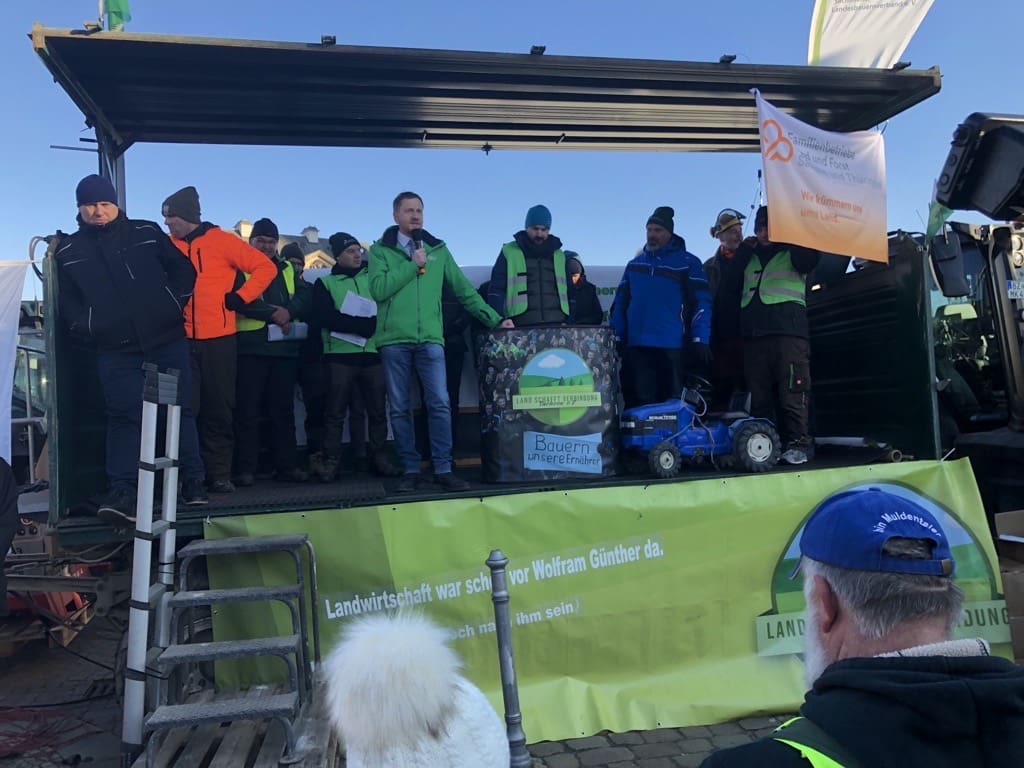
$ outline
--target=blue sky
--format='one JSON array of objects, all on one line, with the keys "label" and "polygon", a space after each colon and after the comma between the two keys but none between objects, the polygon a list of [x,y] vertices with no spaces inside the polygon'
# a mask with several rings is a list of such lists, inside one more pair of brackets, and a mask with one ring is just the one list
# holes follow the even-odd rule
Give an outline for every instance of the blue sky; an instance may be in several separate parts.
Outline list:
[{"label": "blue sky", "polygon": [[[721,207],[748,208],[755,196],[759,154],[532,152],[352,149],[137,145],[127,152],[127,210],[132,217],[158,219],[161,200],[184,184],[199,188],[204,218],[228,228],[241,218],[272,217],[283,232],[294,233],[311,224],[325,234],[341,229],[371,242],[391,223],[390,202],[396,192],[410,187],[424,195],[426,228],[446,240],[461,264],[491,264],[503,242],[522,226],[526,208],[541,201],[553,211],[553,231],[588,264],[623,265],[643,242],[645,220],[656,206],[668,204],[676,209],[676,229],[703,261],[716,245],[707,232]],[[527,52],[532,44],[546,44],[548,54],[715,61],[724,53],[735,53],[743,64],[804,64],[813,1],[703,3],[653,0],[629,3],[570,0],[494,4],[436,0],[432,2],[235,2],[134,0],[130,31],[306,42],[334,33],[339,44],[398,46]],[[1021,108],[1019,53],[1005,27],[1019,19],[1019,3],[1003,0],[968,3],[937,0],[903,57],[920,70],[937,64],[944,75],[941,93],[890,121],[885,130],[889,228],[921,229],[932,187],[955,125],[973,111],[1010,112]],[[5,150],[4,184],[0,184],[0,259],[23,259],[31,236],[75,228],[74,186],[97,166],[89,154],[48,149],[50,144],[75,145],[87,132],[79,112],[33,53],[27,35],[34,20],[53,27],[77,27],[96,14],[96,0],[49,0],[45,3],[12,3],[5,9],[0,60],[7,109],[0,129]],[[959,218],[984,220],[976,213]]]}]

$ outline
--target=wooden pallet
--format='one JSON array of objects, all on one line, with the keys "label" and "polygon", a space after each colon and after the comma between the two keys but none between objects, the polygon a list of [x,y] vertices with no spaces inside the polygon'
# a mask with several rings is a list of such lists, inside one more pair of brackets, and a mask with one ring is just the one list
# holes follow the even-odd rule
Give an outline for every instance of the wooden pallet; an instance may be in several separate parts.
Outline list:
[{"label": "wooden pallet", "polygon": [[[233,723],[210,724],[174,729],[163,735],[151,768],[276,768],[285,746],[285,734],[279,723],[260,721],[238,721]],[[304,708],[295,724],[296,745],[302,759],[292,764],[298,768],[336,768],[344,764],[334,730],[330,727],[324,712],[322,686],[316,685],[313,705]],[[211,691],[204,691],[190,698],[191,702],[199,703],[223,696],[233,698],[238,696],[237,691],[216,695]],[[280,692],[269,687],[249,689],[244,695],[256,697]],[[144,752],[133,764],[133,768],[147,768]]]}]

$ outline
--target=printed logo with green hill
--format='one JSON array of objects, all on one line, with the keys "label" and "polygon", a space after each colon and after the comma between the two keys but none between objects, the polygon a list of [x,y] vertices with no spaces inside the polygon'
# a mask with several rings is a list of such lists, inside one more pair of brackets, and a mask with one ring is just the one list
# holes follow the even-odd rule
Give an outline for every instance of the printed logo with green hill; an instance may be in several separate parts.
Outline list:
[{"label": "printed logo with green hill", "polygon": [[592,373],[584,361],[573,352],[562,348],[553,348],[542,351],[527,361],[519,380],[519,389],[512,399],[513,410],[524,410],[540,422],[553,426],[563,426],[571,424],[581,418],[589,408],[601,405],[601,394],[595,391]]},{"label": "printed logo with green hill", "polygon": [[[923,495],[898,485],[870,483],[874,486],[921,503],[935,516],[948,538],[955,563],[954,579],[964,593],[964,617],[954,632],[954,638],[981,637],[993,644],[1009,642],[1009,625],[1004,601],[1000,599],[994,577],[981,548],[970,532],[949,512]],[[805,601],[802,575],[789,578],[799,559],[799,540],[804,527],[802,523],[777,563],[772,576],[773,609],[755,619],[758,655],[802,654],[803,646]]]}]

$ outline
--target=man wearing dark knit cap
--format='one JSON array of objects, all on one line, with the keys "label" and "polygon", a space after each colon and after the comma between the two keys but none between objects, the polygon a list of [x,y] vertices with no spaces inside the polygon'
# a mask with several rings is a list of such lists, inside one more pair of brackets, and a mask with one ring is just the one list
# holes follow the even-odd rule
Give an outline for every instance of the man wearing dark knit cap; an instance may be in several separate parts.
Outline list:
[{"label": "man wearing dark knit cap", "polygon": [[646,227],[647,240],[644,249],[628,263],[616,292],[609,319],[617,340],[623,349],[622,380],[626,408],[681,397],[684,371],[705,372],[710,359],[709,343],[711,314],[711,299],[705,274],[699,259],[687,250],[684,238],[674,233],[674,209],[662,205],[649,217]]},{"label": "man wearing dark knit cap", "polygon": [[97,367],[106,407],[106,470],[110,491],[97,513],[119,527],[134,525],[140,448],[144,362],[178,370],[182,398],[179,451],[182,485],[180,499],[189,506],[207,503],[195,421],[189,402],[190,383],[189,354],[185,336],[183,310],[191,301],[197,272],[153,221],[129,220],[116,204],[116,193],[110,181],[95,174],[83,178],[76,191],[79,231],[65,239],[55,252],[58,287],[58,315],[71,336],[96,348]]},{"label": "man wearing dark knit cap", "polygon": [[[209,491],[220,494],[232,492],[231,472],[234,441],[233,412],[235,401],[237,354],[235,312],[261,295],[277,275],[277,268],[266,256],[233,234],[201,220],[199,197],[195,188],[190,186],[177,191],[163,202],[162,212],[173,243],[191,262],[197,273],[193,299],[185,311],[185,329],[189,340],[192,375],[192,404],[197,418],[201,450]],[[236,284],[239,272],[251,275],[241,286]]]},{"label": "man wearing dark knit cap", "polygon": [[403,473],[386,451],[387,421],[385,400],[386,384],[379,354],[373,337],[377,326],[377,317],[355,314],[351,304],[363,299],[371,301],[367,267],[362,261],[362,246],[356,237],[344,232],[337,232],[328,239],[336,262],[329,274],[317,280],[313,289],[313,308],[321,333],[324,357],[328,371],[328,389],[322,464],[317,469],[318,478],[325,483],[335,479],[339,469],[342,439],[346,412],[350,412],[349,435],[363,429],[363,423],[356,424],[356,410],[351,407],[356,390],[360,393],[368,415],[369,455],[374,472],[383,476],[399,476]]},{"label": "man wearing dark knit cap", "polygon": [[535,205],[527,211],[523,229],[516,233],[513,240],[503,245],[492,270],[488,294],[488,303],[499,315],[513,319],[517,327],[564,324],[569,321],[571,312],[566,269],[566,260],[560,239],[549,233],[553,217],[545,205]]},{"label": "man wearing dark knit cap", "polygon": [[258,463],[260,443],[260,420],[264,412],[263,404],[270,401],[271,451],[277,479],[289,482],[305,482],[309,475],[297,465],[294,406],[298,359],[303,339],[288,339],[295,320],[306,319],[310,311],[311,287],[298,275],[290,262],[278,257],[277,248],[279,237],[277,226],[268,217],[255,221],[248,241],[276,267],[277,275],[260,297],[239,309],[236,321],[238,358],[235,419],[236,466],[235,484],[241,486],[253,486]]}]

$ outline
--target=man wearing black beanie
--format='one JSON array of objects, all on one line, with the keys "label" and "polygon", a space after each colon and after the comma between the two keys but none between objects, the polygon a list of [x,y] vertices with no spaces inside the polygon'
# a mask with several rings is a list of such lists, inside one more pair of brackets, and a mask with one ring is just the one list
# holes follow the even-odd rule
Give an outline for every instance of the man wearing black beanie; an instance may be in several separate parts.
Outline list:
[{"label": "man wearing black beanie", "polygon": [[190,303],[196,278],[195,269],[153,221],[128,220],[116,204],[117,195],[110,181],[95,174],[83,178],[76,189],[79,229],[60,244],[55,253],[59,317],[70,336],[93,347],[106,408],[106,470],[110,492],[100,506],[97,514],[119,527],[134,525],[142,413],[143,363],[180,370],[179,388],[183,395],[179,447],[182,502],[190,505],[207,503],[203,484],[204,468],[200,456],[196,427],[189,401],[190,383],[189,356],[184,327],[183,309]]},{"label": "man wearing black beanie", "polygon": [[[191,261],[197,272],[194,298],[185,312],[185,329],[189,342],[192,373],[192,405],[197,415],[201,451],[206,470],[208,490],[216,494],[230,493],[235,489],[231,479],[234,438],[233,410],[235,405],[237,358],[236,331],[236,312],[261,295],[277,275],[277,269],[263,254],[235,235],[201,219],[198,192],[190,186],[175,192],[163,202],[162,212],[173,243]],[[236,283],[239,273],[249,274],[249,278],[241,286]]]},{"label": "man wearing black beanie", "polygon": [[[268,217],[255,221],[248,242],[274,265],[277,275],[259,297],[239,309],[236,320],[238,357],[235,420],[235,485],[250,486],[254,484],[260,449],[260,421],[264,413],[263,403],[270,402],[271,452],[277,479],[289,482],[304,482],[309,476],[297,463],[294,406],[298,359],[303,339],[280,338],[291,333],[294,321],[307,319],[310,309],[311,287],[298,275],[290,262],[278,256],[278,228]],[[273,333],[271,325],[281,329],[282,334]]]},{"label": "man wearing black beanie", "polygon": [[403,474],[386,451],[387,425],[384,372],[374,339],[378,318],[355,315],[346,300],[351,304],[361,299],[371,301],[367,267],[362,261],[362,247],[358,239],[346,232],[337,232],[328,239],[336,262],[330,274],[317,280],[313,288],[313,312],[322,331],[323,352],[328,371],[327,384],[328,388],[322,463],[316,470],[320,481],[332,481],[338,472],[346,411],[350,412],[349,435],[355,434],[353,400],[358,390],[368,415],[369,455],[374,471],[383,477]]},{"label": "man wearing black beanie", "polygon": [[684,238],[674,233],[674,210],[668,206],[660,206],[648,218],[646,228],[647,240],[645,248],[628,263],[616,292],[609,319],[617,340],[623,348],[622,381],[626,407],[660,402],[681,396],[684,372],[688,370],[704,373],[710,360],[709,344],[711,313],[711,298],[703,267],[699,259],[687,250]]}]

